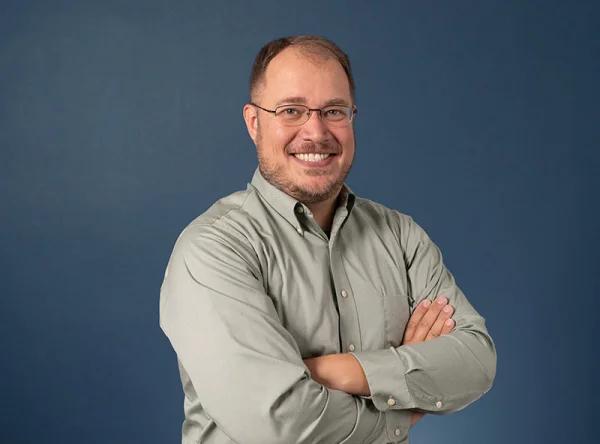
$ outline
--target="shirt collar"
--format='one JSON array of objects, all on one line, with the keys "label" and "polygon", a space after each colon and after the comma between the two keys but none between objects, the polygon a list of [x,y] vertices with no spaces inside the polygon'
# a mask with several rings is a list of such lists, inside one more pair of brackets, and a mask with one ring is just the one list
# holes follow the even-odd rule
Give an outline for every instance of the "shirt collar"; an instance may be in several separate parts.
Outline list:
[{"label": "shirt collar", "polygon": [[[300,218],[303,212],[310,214],[309,208],[291,196],[282,191],[267,181],[257,167],[250,183],[274,210],[282,216],[300,232],[303,230]],[[344,183],[338,198],[338,208],[345,207],[349,215],[354,204],[356,197],[350,188]]]}]

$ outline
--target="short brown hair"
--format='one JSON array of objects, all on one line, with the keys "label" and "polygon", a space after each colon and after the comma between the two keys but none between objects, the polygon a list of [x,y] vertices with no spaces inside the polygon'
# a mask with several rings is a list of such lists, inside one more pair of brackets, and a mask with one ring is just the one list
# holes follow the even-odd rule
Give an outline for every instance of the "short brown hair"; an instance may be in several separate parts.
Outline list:
[{"label": "short brown hair", "polygon": [[346,53],[339,48],[335,43],[325,37],[314,35],[296,35],[276,39],[269,42],[261,48],[256,57],[251,71],[249,92],[251,100],[254,92],[257,86],[263,79],[266,70],[269,64],[274,57],[287,47],[295,46],[311,55],[322,57],[332,57],[339,62],[346,74],[349,82],[351,98],[354,102],[355,92],[355,87],[349,58]]}]

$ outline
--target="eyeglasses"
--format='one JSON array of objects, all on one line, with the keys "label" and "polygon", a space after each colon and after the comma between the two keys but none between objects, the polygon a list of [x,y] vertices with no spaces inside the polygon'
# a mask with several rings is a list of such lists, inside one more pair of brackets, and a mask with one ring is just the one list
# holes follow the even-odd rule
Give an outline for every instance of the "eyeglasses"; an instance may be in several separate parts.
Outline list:
[{"label": "eyeglasses", "polygon": [[248,103],[264,111],[274,114],[275,118],[284,125],[289,126],[298,126],[302,125],[308,121],[313,111],[317,111],[321,119],[328,125],[339,127],[344,127],[350,125],[357,111],[356,105],[350,106],[334,105],[325,107],[321,109],[312,109],[302,105],[282,105],[277,107],[273,110],[266,109],[254,103]]}]

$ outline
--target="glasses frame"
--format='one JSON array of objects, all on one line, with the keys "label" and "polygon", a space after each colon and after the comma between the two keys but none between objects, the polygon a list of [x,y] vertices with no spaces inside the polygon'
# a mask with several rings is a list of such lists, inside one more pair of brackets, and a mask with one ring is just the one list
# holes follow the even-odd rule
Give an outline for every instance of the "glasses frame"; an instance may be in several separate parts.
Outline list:
[{"label": "glasses frame", "polygon": [[[356,105],[349,106],[341,105],[332,105],[322,108],[310,108],[305,105],[299,104],[287,104],[281,105],[272,110],[263,107],[250,101],[249,104],[272,114],[277,118],[277,110],[280,108],[295,106],[300,106],[307,109],[306,118],[302,123],[292,123],[281,120],[285,125],[294,127],[303,125],[310,120],[313,111],[317,111],[320,119],[326,124],[333,124],[334,127],[338,125],[335,124],[347,122],[346,124],[338,126],[340,127],[350,126],[358,110]],[[350,117],[347,120],[343,119],[339,121],[328,121],[327,119],[323,119],[323,111],[333,107],[339,107],[351,109]]]}]

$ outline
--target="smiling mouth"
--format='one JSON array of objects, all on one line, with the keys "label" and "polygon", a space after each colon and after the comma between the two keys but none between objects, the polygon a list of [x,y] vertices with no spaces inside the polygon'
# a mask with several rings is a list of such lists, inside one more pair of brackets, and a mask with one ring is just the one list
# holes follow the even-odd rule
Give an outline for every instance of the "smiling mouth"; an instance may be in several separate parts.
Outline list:
[{"label": "smiling mouth", "polygon": [[328,158],[334,154],[328,153],[296,153],[292,155],[300,160],[307,162],[319,162],[324,160]]}]

